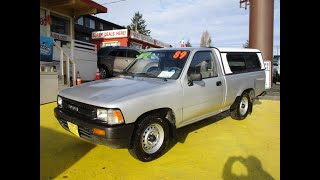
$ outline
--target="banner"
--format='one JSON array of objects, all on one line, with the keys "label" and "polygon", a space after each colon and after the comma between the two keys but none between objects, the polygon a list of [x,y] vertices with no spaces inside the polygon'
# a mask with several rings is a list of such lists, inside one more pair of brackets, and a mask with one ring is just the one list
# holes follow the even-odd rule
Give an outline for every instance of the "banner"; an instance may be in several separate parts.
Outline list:
[{"label": "banner", "polygon": [[53,57],[53,39],[52,37],[40,36],[40,61],[52,61]]}]

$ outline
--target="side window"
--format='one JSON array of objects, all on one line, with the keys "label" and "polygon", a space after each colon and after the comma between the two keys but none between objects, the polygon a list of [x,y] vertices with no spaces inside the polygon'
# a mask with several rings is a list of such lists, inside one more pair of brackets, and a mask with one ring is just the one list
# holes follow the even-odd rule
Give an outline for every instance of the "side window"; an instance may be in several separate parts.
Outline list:
[{"label": "side window", "polygon": [[212,52],[208,51],[199,51],[201,52],[196,52],[191,62],[190,66],[188,70],[188,76],[192,73],[201,73],[203,79],[204,78],[208,78],[217,76],[217,72],[215,62],[214,56]]},{"label": "side window", "polygon": [[245,60],[243,54],[237,53],[227,53],[227,55],[226,55],[228,63],[230,68],[233,73],[237,73],[246,72],[246,67]]},{"label": "side window", "polygon": [[134,50],[128,50],[128,57],[131,58],[135,58],[138,57],[136,56],[140,54],[140,53]]},{"label": "side window", "polygon": [[117,50],[114,50],[110,52],[109,55],[110,56],[117,56]]},{"label": "side window", "polygon": [[127,55],[127,50],[125,49],[119,49],[117,55],[119,57],[127,57],[127,56],[126,53]]},{"label": "side window", "polygon": [[231,70],[234,73],[250,72],[253,71],[261,70],[261,65],[258,57],[256,53],[246,52],[242,53],[236,52],[232,52],[234,53],[227,53],[227,60]]},{"label": "side window", "polygon": [[246,55],[244,55],[245,57],[247,69],[249,71],[256,71],[261,69],[261,65],[258,57],[256,53],[246,53]]}]

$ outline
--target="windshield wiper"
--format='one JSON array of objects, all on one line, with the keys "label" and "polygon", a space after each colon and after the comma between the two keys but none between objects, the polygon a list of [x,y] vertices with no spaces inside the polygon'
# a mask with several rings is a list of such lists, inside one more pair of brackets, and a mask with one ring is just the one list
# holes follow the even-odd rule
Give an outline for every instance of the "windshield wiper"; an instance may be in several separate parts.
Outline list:
[{"label": "windshield wiper", "polygon": [[132,73],[132,77],[158,77],[154,75],[155,74],[147,73]]}]

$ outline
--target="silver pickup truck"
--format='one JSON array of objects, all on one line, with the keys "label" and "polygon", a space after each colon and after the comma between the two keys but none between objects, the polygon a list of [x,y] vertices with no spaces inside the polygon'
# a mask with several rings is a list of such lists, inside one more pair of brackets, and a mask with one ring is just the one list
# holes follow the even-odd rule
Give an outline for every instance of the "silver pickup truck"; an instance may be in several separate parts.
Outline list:
[{"label": "silver pickup truck", "polygon": [[171,138],[177,138],[176,129],[228,110],[232,118],[239,120],[243,119],[252,112],[253,102],[257,96],[265,94],[265,76],[264,65],[260,51],[256,49],[216,48],[162,48],[160,49],[149,49],[134,60],[119,77],[90,82],[59,91],[57,99],[57,106],[54,111],[56,117],[63,128],[82,138],[86,139],[92,142],[102,144],[116,148],[128,148],[130,153],[136,158],[142,161],[151,161],[161,156],[165,151]]}]

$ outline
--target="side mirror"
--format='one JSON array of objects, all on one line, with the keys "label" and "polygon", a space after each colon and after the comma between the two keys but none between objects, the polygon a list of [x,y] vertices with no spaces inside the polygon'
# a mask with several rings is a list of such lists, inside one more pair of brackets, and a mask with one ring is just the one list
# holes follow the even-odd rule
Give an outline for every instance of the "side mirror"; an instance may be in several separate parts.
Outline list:
[{"label": "side mirror", "polygon": [[201,81],[202,80],[202,76],[201,73],[191,73],[189,77],[191,78],[188,80],[188,84],[189,86],[193,86],[193,81]]}]

